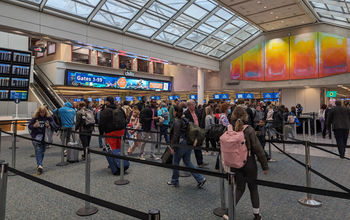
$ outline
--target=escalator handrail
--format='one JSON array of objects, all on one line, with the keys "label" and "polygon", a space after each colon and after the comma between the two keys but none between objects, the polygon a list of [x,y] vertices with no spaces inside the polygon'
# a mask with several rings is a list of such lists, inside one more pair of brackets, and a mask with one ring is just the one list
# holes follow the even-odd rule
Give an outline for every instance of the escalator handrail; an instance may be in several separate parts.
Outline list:
[{"label": "escalator handrail", "polygon": [[[48,80],[50,84],[48,85],[52,88],[51,89],[53,88],[50,86],[54,85],[54,84],[45,73],[39,66],[39,65],[35,63],[34,65],[36,69],[37,68],[39,70],[41,75],[42,75]],[[57,90],[60,95],[61,95],[63,103],[64,105],[64,102],[67,102],[67,99],[63,96],[62,92],[58,89]]]},{"label": "escalator handrail", "polygon": [[[46,94],[46,93],[42,91],[41,93],[39,90],[42,88],[36,83],[31,83],[30,86],[33,91],[32,92],[36,93],[36,96],[40,99],[42,100],[39,100],[46,104],[49,108],[52,108],[49,110],[52,110],[56,108],[55,105]],[[35,91],[39,91],[38,92],[37,94]]]},{"label": "escalator handrail", "polygon": [[35,74],[34,77],[36,80],[36,84],[44,91],[46,95],[56,107],[57,108],[61,107],[61,105],[59,101],[57,101],[57,100],[52,93],[53,92],[49,90],[41,81],[37,74]]}]

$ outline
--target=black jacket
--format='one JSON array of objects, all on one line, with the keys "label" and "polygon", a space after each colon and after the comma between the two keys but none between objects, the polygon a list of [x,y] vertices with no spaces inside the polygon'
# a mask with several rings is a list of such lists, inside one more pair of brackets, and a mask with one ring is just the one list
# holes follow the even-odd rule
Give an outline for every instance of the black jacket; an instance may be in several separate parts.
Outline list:
[{"label": "black jacket", "polygon": [[[151,126],[153,119],[153,113],[151,108],[146,106],[140,113],[140,122],[142,125],[142,130],[147,132],[151,130]],[[157,114],[157,112],[155,112],[155,117]]]},{"label": "black jacket", "polygon": [[283,121],[283,113],[279,110],[278,110],[274,112],[273,117],[273,127],[280,130],[282,129]]},{"label": "black jacket", "polygon": [[350,109],[340,106],[336,106],[336,107],[332,109],[329,113],[327,120],[327,124],[329,125],[333,125],[333,130],[336,129],[350,129]]},{"label": "black jacket", "polygon": [[[194,120],[189,110],[187,110],[184,112],[185,118],[187,118],[189,121],[190,122],[194,123]],[[196,108],[195,113],[197,117],[199,125],[200,123],[200,115],[198,111],[197,110]]]},{"label": "black jacket", "polygon": [[[101,111],[100,116],[99,128],[102,134],[108,133],[114,131],[116,131],[116,125],[113,124],[113,112],[116,108],[117,110],[117,105],[113,104],[109,104],[111,105],[107,105],[105,109]],[[123,112],[124,116],[125,118],[126,116],[123,110],[120,111]]]},{"label": "black jacket", "polygon": [[173,125],[172,125],[170,133],[171,135],[171,144],[179,144],[180,142],[180,138],[181,136],[185,136],[186,124],[184,121],[186,119],[175,118],[174,121]]}]

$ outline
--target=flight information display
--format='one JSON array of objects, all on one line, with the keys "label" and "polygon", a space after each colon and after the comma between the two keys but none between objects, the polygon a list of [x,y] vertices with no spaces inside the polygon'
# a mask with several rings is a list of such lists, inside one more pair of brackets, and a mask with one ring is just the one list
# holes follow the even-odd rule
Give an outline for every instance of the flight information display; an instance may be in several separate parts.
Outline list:
[{"label": "flight information display", "polygon": [[84,72],[77,71],[71,70],[66,70],[66,86],[81,86],[99,88],[109,88],[122,89],[137,90],[160,91],[171,91],[171,82],[167,81],[160,81],[148,79],[134,78],[132,77],[118,76],[103,74]]}]

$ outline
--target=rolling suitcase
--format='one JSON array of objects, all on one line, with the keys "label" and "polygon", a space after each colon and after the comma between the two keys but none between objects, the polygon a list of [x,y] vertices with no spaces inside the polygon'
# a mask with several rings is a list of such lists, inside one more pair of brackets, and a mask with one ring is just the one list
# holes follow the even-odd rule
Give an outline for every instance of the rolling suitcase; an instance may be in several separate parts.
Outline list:
[{"label": "rolling suitcase", "polygon": [[[71,149],[67,149],[67,162],[73,163],[75,162],[79,162],[79,150]],[[72,140],[66,144],[68,145],[66,146],[76,147],[80,147],[80,145],[78,141],[77,142],[74,134],[72,136]]]},{"label": "rolling suitcase", "polygon": [[171,154],[170,147],[168,146],[161,157],[161,159],[162,163],[167,164],[172,164],[173,160],[173,155]]},{"label": "rolling suitcase", "polygon": [[[110,167],[111,171],[113,175],[118,175],[120,174],[121,160],[113,157],[106,156],[106,158]],[[117,155],[120,155],[120,149],[110,150],[112,149],[108,146],[110,145],[106,145],[106,148],[104,148],[104,152],[105,150],[108,154],[109,153]],[[125,171],[129,168],[130,164],[129,161],[125,160],[124,161],[124,171]]]}]

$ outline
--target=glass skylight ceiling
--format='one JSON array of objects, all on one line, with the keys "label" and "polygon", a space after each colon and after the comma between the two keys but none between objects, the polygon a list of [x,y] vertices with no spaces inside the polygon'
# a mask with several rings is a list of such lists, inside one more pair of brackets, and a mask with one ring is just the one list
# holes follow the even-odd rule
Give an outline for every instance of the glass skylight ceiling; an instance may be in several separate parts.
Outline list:
[{"label": "glass skylight ceiling", "polygon": [[245,20],[219,5],[214,0],[105,0],[14,0],[32,4],[43,7],[44,12],[48,9],[84,19],[88,22],[102,24],[120,30],[124,32],[138,35],[152,40],[157,41],[197,53],[217,58],[221,58],[241,44],[247,42],[254,36],[261,32],[260,30],[250,24]]},{"label": "glass skylight ceiling", "polygon": [[350,26],[350,0],[309,0],[310,3],[313,8],[313,9],[319,16],[321,20],[322,21],[326,21],[331,23],[342,24],[348,26]]}]

